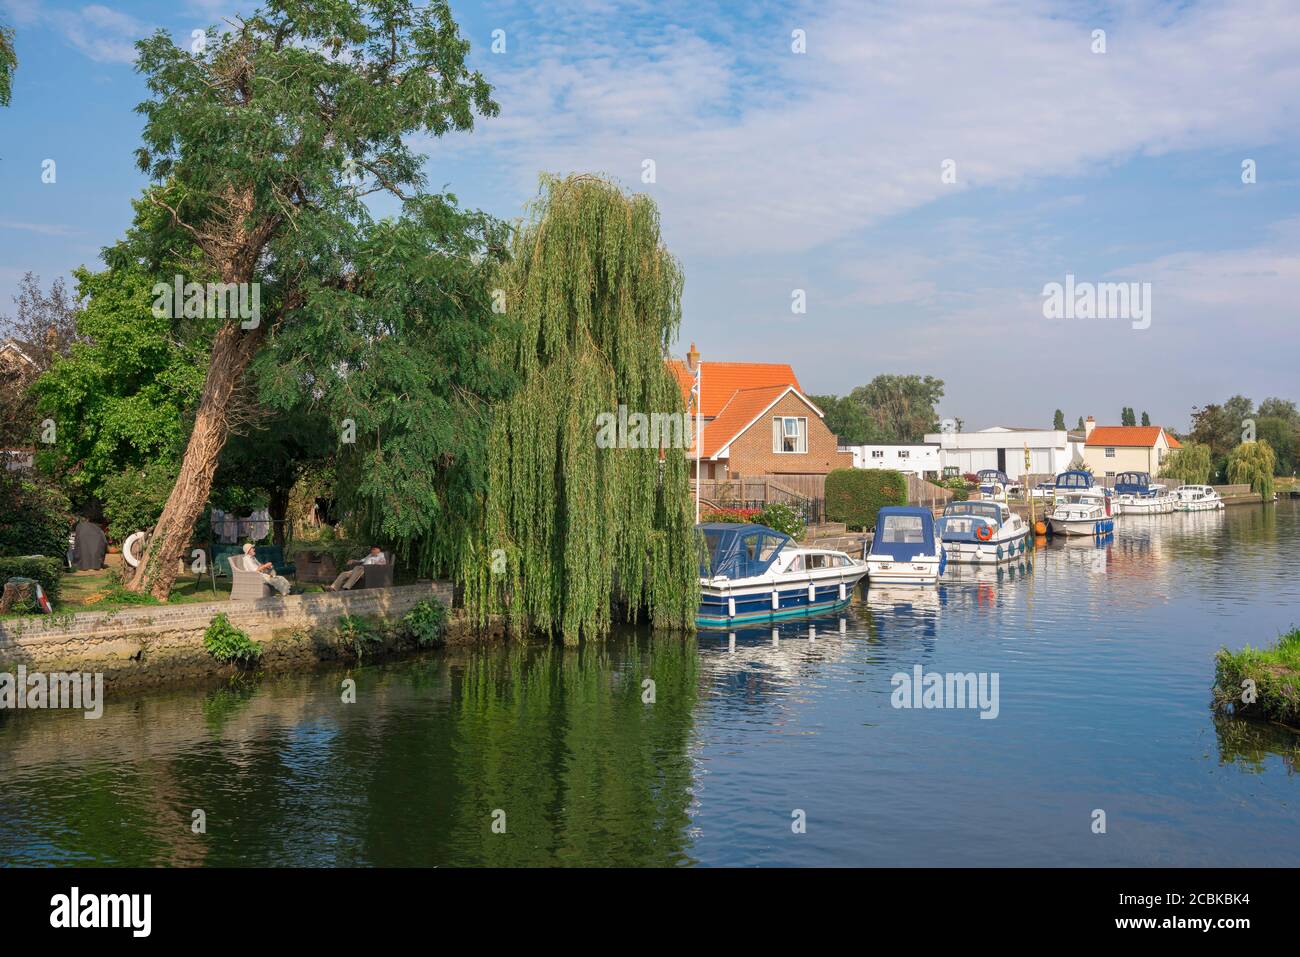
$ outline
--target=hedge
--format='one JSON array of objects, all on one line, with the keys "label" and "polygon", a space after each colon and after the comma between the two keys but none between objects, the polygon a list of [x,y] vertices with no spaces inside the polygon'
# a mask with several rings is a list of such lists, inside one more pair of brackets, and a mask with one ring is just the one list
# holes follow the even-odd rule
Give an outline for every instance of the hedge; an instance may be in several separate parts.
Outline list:
[{"label": "hedge", "polygon": [[52,605],[58,600],[61,594],[63,567],[63,562],[59,559],[43,557],[36,558],[22,557],[0,557],[0,588],[10,577],[24,577],[38,580]]},{"label": "hedge", "polygon": [[845,523],[850,530],[859,531],[874,527],[878,511],[884,505],[907,505],[907,483],[902,473],[891,470],[861,469],[836,469],[827,475],[824,494],[825,510],[828,520]]},{"label": "hedge", "polygon": [[73,527],[74,519],[67,496],[56,487],[44,482],[25,479],[0,467],[0,557],[39,554],[55,557],[63,557],[68,547],[68,536]]}]

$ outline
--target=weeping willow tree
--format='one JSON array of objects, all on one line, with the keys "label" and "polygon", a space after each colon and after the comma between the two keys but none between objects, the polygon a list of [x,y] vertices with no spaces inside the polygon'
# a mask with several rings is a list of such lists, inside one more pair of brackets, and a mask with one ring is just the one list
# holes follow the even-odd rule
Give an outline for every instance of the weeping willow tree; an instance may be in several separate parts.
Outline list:
[{"label": "weeping willow tree", "polygon": [[1268,442],[1261,439],[1254,441],[1241,443],[1230,453],[1227,464],[1227,473],[1230,482],[1236,484],[1247,484],[1265,500],[1271,500],[1275,491],[1274,477],[1276,466],[1276,455]]},{"label": "weeping willow tree", "polygon": [[606,635],[616,614],[630,622],[646,616],[655,626],[692,628],[698,599],[698,572],[686,449],[649,441],[634,449],[598,442],[598,417],[605,413],[682,414],[684,401],[665,361],[680,323],[682,279],[678,266],[661,242],[657,206],[644,196],[627,197],[617,186],[591,176],[562,179],[547,177],[500,273],[498,289],[516,331],[497,345],[520,377],[521,385],[495,409],[487,443],[488,483],[480,533],[465,553],[462,571],[466,606],[481,624],[493,613],[504,613],[514,634],[533,629],[572,641]]}]

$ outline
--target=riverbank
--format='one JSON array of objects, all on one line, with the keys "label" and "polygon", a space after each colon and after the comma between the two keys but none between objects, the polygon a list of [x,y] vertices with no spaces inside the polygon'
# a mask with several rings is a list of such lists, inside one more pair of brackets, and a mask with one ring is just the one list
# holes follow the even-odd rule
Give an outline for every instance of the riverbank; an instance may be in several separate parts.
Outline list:
[{"label": "riverbank", "polygon": [[1216,655],[1216,674],[1214,696],[1216,709],[1247,717],[1258,717],[1283,724],[1300,731],[1300,627],[1279,638],[1273,645],[1260,649],[1248,646],[1234,653],[1223,647]]},{"label": "riverbank", "polygon": [[[360,619],[374,627],[375,640],[364,647],[365,658],[387,657],[413,650],[393,625],[420,602],[434,598],[451,608],[452,586],[446,582],[427,582],[404,586],[339,593],[323,592],[246,601],[219,601],[147,606],[49,616],[27,616],[0,621],[0,670],[12,670],[22,663],[28,670],[100,672],[113,687],[152,685],[228,675],[237,672],[237,666],[215,660],[203,647],[203,634],[216,615],[225,614],[232,625],[263,646],[258,671],[276,671],[304,667],[319,662],[357,658],[356,648],[340,628],[340,618]],[[450,614],[443,638],[448,645],[498,637],[501,629],[475,630],[463,615]]]}]

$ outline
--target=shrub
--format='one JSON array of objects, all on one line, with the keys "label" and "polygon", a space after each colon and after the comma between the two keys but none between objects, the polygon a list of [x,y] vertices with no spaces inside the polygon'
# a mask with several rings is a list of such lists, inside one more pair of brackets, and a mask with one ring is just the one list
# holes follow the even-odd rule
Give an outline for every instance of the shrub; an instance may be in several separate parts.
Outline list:
[{"label": "shrub", "polygon": [[146,469],[128,469],[106,480],[103,487],[104,511],[109,523],[109,534],[120,543],[132,533],[148,529],[155,525],[175,482],[176,474],[173,467],[155,464]]},{"label": "shrub", "polygon": [[741,524],[750,523],[756,521],[762,510],[757,508],[718,508],[702,514],[701,522],[737,523]]},{"label": "shrub", "polygon": [[403,632],[421,648],[442,644],[447,618],[446,606],[438,599],[434,598],[419,602],[402,619]]},{"label": "shrub", "polygon": [[[40,554],[62,559],[68,547],[68,537],[75,522],[68,498],[60,489],[43,481],[26,479],[0,468],[0,556]],[[49,588],[42,579],[42,585],[48,593]]]},{"label": "shrub", "polygon": [[382,637],[378,629],[365,619],[345,614],[337,619],[340,639],[345,646],[350,649],[359,662],[363,658],[367,646],[379,643]]},{"label": "shrub", "polygon": [[[1294,629],[1270,647],[1259,649],[1248,646],[1235,653],[1223,648],[1216,654],[1216,672],[1213,696],[1216,709],[1242,715],[1265,718],[1285,724],[1293,728],[1300,728],[1300,629]],[[1245,682],[1250,682],[1248,697]]]},{"label": "shrub", "polygon": [[774,502],[766,506],[754,519],[757,523],[788,535],[797,542],[802,538],[806,530],[806,523],[798,511],[788,503],[780,502]]},{"label": "shrub", "polygon": [[8,557],[0,559],[0,586],[11,577],[26,577],[38,581],[53,606],[57,602],[61,594],[63,570],[63,560],[49,557],[29,558]]},{"label": "shrub", "polygon": [[828,520],[845,523],[849,529],[860,531],[874,526],[879,508],[888,505],[903,505],[907,503],[907,486],[905,477],[898,471],[869,469],[836,469],[827,475],[825,490],[825,508]]},{"label": "shrub", "polygon": [[223,662],[234,662],[238,664],[251,664],[261,658],[262,650],[261,644],[251,641],[247,634],[230,623],[225,613],[219,613],[212,620],[204,634],[203,643],[205,650],[217,660]]}]

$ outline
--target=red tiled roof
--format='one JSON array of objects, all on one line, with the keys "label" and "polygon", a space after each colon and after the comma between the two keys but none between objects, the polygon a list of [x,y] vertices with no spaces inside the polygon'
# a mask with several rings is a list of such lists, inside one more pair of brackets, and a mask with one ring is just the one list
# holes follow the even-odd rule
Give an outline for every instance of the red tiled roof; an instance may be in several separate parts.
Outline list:
[{"label": "red tiled roof", "polygon": [[1173,449],[1178,449],[1182,448],[1182,443],[1171,434],[1166,431],[1166,439],[1170,448]]},{"label": "red tiled roof", "polygon": [[[1096,426],[1087,438],[1086,445],[1092,447],[1104,446],[1111,447],[1141,447],[1150,448],[1156,445],[1163,430],[1158,426]],[[1171,448],[1179,447],[1174,439],[1166,433],[1167,440]]]},{"label": "red tiled roof", "polygon": [[[790,364],[781,363],[706,362],[702,362],[702,414],[707,418],[718,417],[737,391],[789,386],[803,392]],[[670,367],[682,391],[684,400],[688,402],[694,379],[681,360],[672,359]],[[708,431],[706,422],[706,440]]]},{"label": "red tiled roof", "polygon": [[762,388],[744,389],[734,392],[730,400],[715,419],[704,422],[704,457],[711,457],[744,430],[747,425],[766,408],[777,400],[791,386],[787,385],[778,385]]}]

